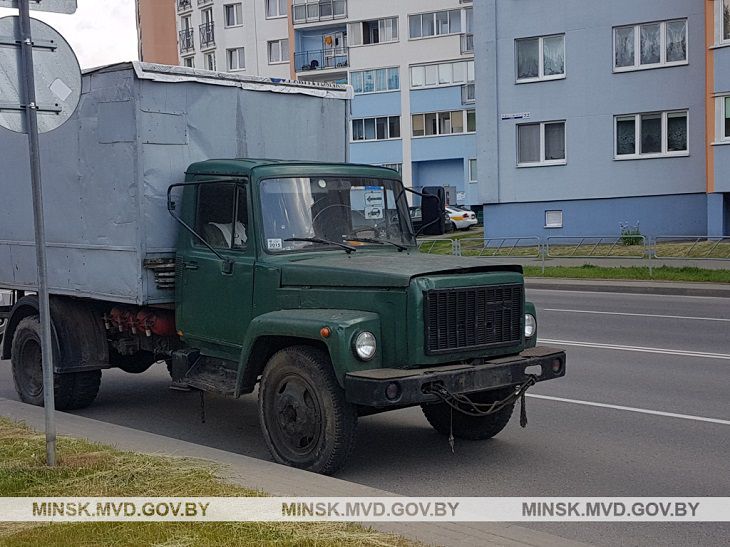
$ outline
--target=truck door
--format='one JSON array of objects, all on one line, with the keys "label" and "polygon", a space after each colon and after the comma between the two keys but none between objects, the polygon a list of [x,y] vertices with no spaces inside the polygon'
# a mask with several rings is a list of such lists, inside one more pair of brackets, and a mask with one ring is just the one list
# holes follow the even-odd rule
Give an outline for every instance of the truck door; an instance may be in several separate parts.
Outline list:
[{"label": "truck door", "polygon": [[[211,182],[198,185],[195,216],[195,231],[218,253],[220,257],[197,238],[191,235],[191,244],[184,246],[178,256],[182,263],[182,281],[179,293],[178,312],[178,326],[187,340],[207,354],[220,357],[237,357],[248,325],[252,318],[253,275],[255,259],[254,241],[250,236],[249,188],[247,184],[223,182]],[[228,265],[221,257],[230,260]]]}]

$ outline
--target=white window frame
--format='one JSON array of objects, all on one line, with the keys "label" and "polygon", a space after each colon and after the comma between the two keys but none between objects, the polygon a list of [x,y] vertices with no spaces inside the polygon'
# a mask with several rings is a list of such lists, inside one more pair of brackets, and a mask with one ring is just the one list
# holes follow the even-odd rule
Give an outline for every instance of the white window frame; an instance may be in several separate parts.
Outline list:
[{"label": "white window frame", "polygon": [[[189,68],[195,68],[195,60],[194,56],[185,56],[187,57],[182,57],[182,66]],[[188,66],[188,62],[189,60],[190,64]]]},{"label": "white window frame", "polygon": [[[544,228],[549,229],[556,229],[564,227],[564,214],[563,210],[545,210],[545,217]],[[555,221],[549,222],[549,214],[558,214],[560,221]]]},{"label": "white window frame", "polygon": [[[288,17],[288,7],[282,14],[280,11],[280,3],[279,5],[280,0],[264,0],[264,14],[266,19],[276,19],[281,18]],[[277,7],[276,12],[277,10],[277,15],[268,16],[269,11],[268,7],[270,2],[275,2]]]},{"label": "white window frame", "polygon": [[[468,158],[468,179],[469,183],[475,183],[479,181],[477,181],[478,171],[477,158]],[[476,171],[476,176],[474,175]]]},{"label": "white window frame", "polygon": [[[614,160],[621,161],[643,159],[651,159],[673,157],[686,157],[690,155],[690,122],[689,109],[676,109],[678,110],[644,112],[631,114],[614,115]],[[654,114],[661,114],[661,129],[662,151],[658,153],[641,153],[641,117],[645,115],[651,115]],[[668,151],[668,117],[673,114],[685,114],[687,122],[687,150],[683,151]],[[618,120],[633,117],[635,121],[635,149],[634,154],[618,154]]]},{"label": "white window frame", "polygon": [[[246,70],[245,54],[245,47],[239,47],[235,48],[230,48],[226,49],[226,58],[227,70],[231,72],[237,72]],[[232,56],[234,52],[236,52],[237,58],[237,67],[233,69],[232,62],[233,58]]]},{"label": "white window frame", "polygon": [[[613,28],[613,35],[612,39],[613,45],[612,55],[613,73],[633,72],[636,71],[679,66],[684,66],[689,64],[690,49],[689,30],[689,22],[687,18],[679,18],[666,20],[645,22],[631,25],[620,25]],[[641,39],[640,30],[643,25],[660,24],[660,63],[641,64]],[[686,56],[685,60],[668,62],[666,59],[667,51],[667,24],[682,21],[685,23],[686,35]],[[616,66],[616,36],[618,29],[633,28],[634,34],[634,64],[626,67],[620,67]]]},{"label": "white window frame", "polygon": [[724,2],[729,0],[714,0],[715,39],[713,48],[725,47],[730,46],[730,37],[725,38],[724,19]]},{"label": "white window frame", "polygon": [[[420,40],[437,38],[447,36],[457,35],[466,33],[466,10],[471,8],[450,8],[452,9],[439,10],[427,12],[413,13],[407,15],[408,36],[408,40]],[[460,29],[457,31],[451,31],[451,25],[449,22],[449,32],[445,33],[437,33],[436,15],[437,13],[446,12],[448,18],[448,12],[461,10],[460,17]],[[423,27],[422,18],[429,15],[432,16],[434,24],[434,34],[426,36],[412,37],[410,30],[410,23],[411,17],[421,17],[421,30]]]},{"label": "white window frame", "polygon": [[[288,64],[290,60],[289,43],[289,38],[281,38],[283,39],[271,40],[267,42],[267,56],[269,65],[284,64]],[[272,57],[272,46],[277,45],[279,53],[278,60],[274,60]],[[284,53],[286,50],[286,60],[284,57]],[[283,47],[284,43],[286,43],[286,48]]]},{"label": "white window frame", "polygon": [[[561,166],[567,164],[568,151],[567,143],[568,139],[567,128],[567,120],[547,120],[549,121],[527,123],[521,124],[516,124],[516,146],[517,168],[526,168],[552,166]],[[520,150],[519,145],[519,128],[525,126],[531,126],[534,125],[540,125],[540,160],[537,162],[520,162],[519,154]],[[564,142],[565,158],[556,160],[545,160],[545,154],[546,150],[545,125],[562,123],[564,126]]]},{"label": "white window frame", "polygon": [[[424,89],[430,89],[440,87],[460,86],[465,84],[474,83],[475,66],[473,59],[463,59],[453,61],[412,65],[409,67],[410,83],[410,88],[415,90]],[[441,83],[438,80],[436,84],[427,84],[424,77],[424,85],[414,85],[414,69],[418,69],[435,66],[438,67],[441,65],[451,65],[452,77],[450,83]],[[456,81],[453,77],[453,69],[455,64],[464,64],[465,78],[463,81]],[[470,67],[471,69],[472,79],[469,79]]]},{"label": "white window frame", "polygon": [[725,135],[725,123],[726,115],[730,115],[730,109],[727,108],[727,100],[730,100],[730,95],[726,94],[715,97],[716,105],[716,135],[714,145],[718,145],[722,144],[726,145],[730,145],[730,134]]},{"label": "white window frame", "polygon": [[[351,120],[349,129],[351,133],[350,136],[350,142],[353,143],[379,142],[401,140],[402,138],[401,115],[395,115],[391,116],[385,115],[383,116],[370,116],[355,118]],[[353,123],[362,121],[364,123],[367,119],[372,119],[376,125],[375,128],[375,138],[371,139],[364,138],[357,140],[354,139]],[[386,126],[386,130],[388,134],[387,138],[383,139],[377,139],[377,119],[384,118],[387,120]],[[399,134],[401,136],[395,137],[390,137],[390,118],[398,118]],[[363,137],[365,137],[365,133],[363,128]]]},{"label": "white window frame", "polygon": [[[205,69],[207,70],[216,71],[217,69],[217,63],[216,56],[215,52],[204,53],[204,59]],[[212,63],[213,67],[211,68],[210,69],[209,62],[210,58],[214,62]]]},{"label": "white window frame", "polygon": [[[388,16],[372,19],[366,19],[355,22],[348,23],[347,45],[350,47],[360,47],[375,46],[385,44],[398,43],[400,40],[399,16]],[[376,21],[378,25],[378,35],[379,41],[371,43],[364,43],[363,36],[364,34],[362,24]],[[391,23],[391,30],[394,28],[397,35],[394,39],[388,40],[383,40],[380,31],[382,22],[390,20],[394,20],[394,27]]]},{"label": "white window frame", "polygon": [[[243,7],[241,2],[235,2],[233,3],[228,3],[223,5],[224,11],[223,15],[224,21],[224,28],[235,28],[243,26]],[[235,22],[236,23],[228,25],[228,8],[232,8],[234,16]]]},{"label": "white window frame", "polygon": [[[431,112],[415,113],[411,114],[411,138],[414,139],[444,137],[454,136],[476,134],[476,127],[474,131],[468,131],[468,116],[470,112],[475,112],[475,109],[454,109],[452,110],[430,111]],[[463,131],[459,132],[440,133],[439,115],[448,113],[452,114],[456,112],[461,112],[463,116],[462,123]],[[437,122],[436,127],[437,133],[432,135],[426,135],[426,134],[417,136],[413,134],[413,117],[420,116],[424,117],[424,134],[425,132],[425,115],[436,115]]]},{"label": "white window frame", "polygon": [[[547,81],[566,79],[567,75],[567,59],[566,36],[564,33],[554,34],[515,39],[515,83],[520,84]],[[538,77],[524,78],[519,78],[519,62],[518,51],[519,43],[523,41],[533,40],[539,39],[538,54],[539,62],[538,71]],[[562,74],[548,75],[544,75],[544,39],[563,37],[563,55],[564,65]]]},{"label": "white window frame", "polygon": [[349,82],[354,88],[353,81],[353,76],[356,74],[363,74],[363,90],[364,88],[364,74],[368,72],[376,73],[379,70],[386,70],[386,82],[389,82],[388,73],[389,70],[394,70],[398,71],[398,87],[394,89],[390,89],[369,91],[355,92],[356,95],[367,95],[379,93],[391,93],[400,91],[401,87],[401,81],[400,68],[397,66],[390,66],[386,67],[381,67],[363,70],[354,70],[350,73]]}]

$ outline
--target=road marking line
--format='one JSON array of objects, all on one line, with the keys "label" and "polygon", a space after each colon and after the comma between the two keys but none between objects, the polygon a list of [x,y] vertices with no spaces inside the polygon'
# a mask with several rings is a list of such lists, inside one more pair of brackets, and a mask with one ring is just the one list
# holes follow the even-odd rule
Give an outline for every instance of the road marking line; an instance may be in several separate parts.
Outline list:
[{"label": "road marking line", "polygon": [[588,310],[562,309],[554,309],[546,308],[542,311],[551,312],[559,312],[574,313],[593,314],[606,315],[627,316],[644,317],[665,318],[691,320],[713,321],[724,322],[730,322],[730,319],[726,318],[713,318],[689,316],[662,315],[658,314],[643,314],[639,313],[617,312],[598,311]]},{"label": "road marking line", "polygon": [[700,299],[717,301],[719,297],[715,296],[681,295],[675,294],[642,293],[634,292],[622,292],[619,287],[612,291],[569,290],[565,289],[552,289],[532,288],[527,283],[525,287],[528,291],[537,292],[562,293],[571,293],[595,296],[603,296],[615,298],[616,294],[629,297],[648,298],[655,298],[660,297],[664,299],[669,298]]},{"label": "road marking line", "polygon": [[670,349],[608,344],[589,342],[570,341],[562,340],[539,339],[540,343],[580,347],[637,352],[684,356],[704,358],[730,360],[730,355],[726,354],[681,350]]},{"label": "road marking line", "polygon": [[665,417],[669,417],[725,425],[730,425],[730,420],[726,420],[674,413],[637,408],[603,403],[569,399],[564,398],[540,395],[529,393],[525,396],[534,398],[580,405],[612,409]]}]

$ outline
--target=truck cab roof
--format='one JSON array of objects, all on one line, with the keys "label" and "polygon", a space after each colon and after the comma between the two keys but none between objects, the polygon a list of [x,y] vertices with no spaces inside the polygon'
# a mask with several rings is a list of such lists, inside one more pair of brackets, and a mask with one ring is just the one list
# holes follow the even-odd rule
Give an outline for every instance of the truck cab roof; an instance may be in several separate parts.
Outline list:
[{"label": "truck cab roof", "polygon": [[212,159],[194,163],[188,167],[186,174],[190,176],[204,176],[208,175],[221,176],[243,176],[253,178],[252,174],[255,169],[257,177],[264,178],[271,174],[277,177],[287,176],[315,176],[319,175],[336,176],[384,178],[400,180],[400,174],[393,169],[364,164],[330,163],[269,159],[239,158],[235,159]]}]

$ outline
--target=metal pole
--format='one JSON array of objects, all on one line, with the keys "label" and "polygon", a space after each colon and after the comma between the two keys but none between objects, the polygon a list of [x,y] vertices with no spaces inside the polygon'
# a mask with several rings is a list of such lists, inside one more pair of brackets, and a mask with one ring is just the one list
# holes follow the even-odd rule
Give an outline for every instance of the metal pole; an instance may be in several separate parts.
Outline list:
[{"label": "metal pole", "polygon": [[56,467],[56,432],[55,417],[54,376],[49,299],[47,279],[46,248],[39,142],[33,59],[33,47],[29,9],[29,0],[19,0],[22,72],[24,77],[23,101],[25,105],[26,125],[29,141],[31,180],[34,217],[35,241],[38,276],[38,293],[40,312],[42,363],[43,373],[47,466]]}]

